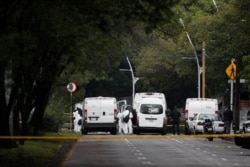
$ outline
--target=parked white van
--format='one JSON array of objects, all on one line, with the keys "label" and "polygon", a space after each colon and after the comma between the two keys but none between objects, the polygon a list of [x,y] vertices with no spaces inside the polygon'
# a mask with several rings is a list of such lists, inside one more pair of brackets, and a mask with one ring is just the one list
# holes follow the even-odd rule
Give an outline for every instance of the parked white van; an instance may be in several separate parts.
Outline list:
[{"label": "parked white van", "polygon": [[189,134],[194,131],[194,126],[192,125],[194,116],[195,116],[201,113],[208,114],[218,114],[218,103],[217,99],[207,98],[188,98],[186,99],[185,110],[185,134]]},{"label": "parked white van", "polygon": [[87,134],[88,132],[99,131],[105,132],[109,132],[112,134],[116,134],[117,132],[117,102],[115,97],[104,97],[100,96],[98,97],[89,97],[84,99],[83,119],[82,130],[82,134]]},{"label": "parked white van", "polygon": [[143,131],[148,132],[148,131],[153,132],[158,132],[164,135],[167,133],[167,120],[166,111],[167,105],[166,101],[165,96],[163,93],[151,92],[145,92],[141,93],[136,93],[135,96],[134,100],[133,107],[136,112],[137,117],[137,121],[136,126],[134,130],[137,134],[139,134]]}]

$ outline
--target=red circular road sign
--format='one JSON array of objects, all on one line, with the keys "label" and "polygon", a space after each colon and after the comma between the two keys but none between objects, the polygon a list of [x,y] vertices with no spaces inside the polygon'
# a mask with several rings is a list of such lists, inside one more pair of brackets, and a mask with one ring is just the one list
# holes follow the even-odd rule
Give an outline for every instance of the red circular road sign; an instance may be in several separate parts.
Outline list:
[{"label": "red circular road sign", "polygon": [[68,87],[66,87],[68,92],[72,93],[76,91],[77,90],[77,86],[76,83],[72,82],[71,82],[66,86]]}]

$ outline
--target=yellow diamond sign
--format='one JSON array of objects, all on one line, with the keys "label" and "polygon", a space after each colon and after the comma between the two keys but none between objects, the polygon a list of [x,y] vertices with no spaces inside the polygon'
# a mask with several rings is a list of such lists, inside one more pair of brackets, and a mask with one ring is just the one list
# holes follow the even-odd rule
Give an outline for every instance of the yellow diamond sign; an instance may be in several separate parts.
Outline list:
[{"label": "yellow diamond sign", "polygon": [[236,78],[236,65],[233,63],[231,63],[226,69],[225,71],[229,78],[233,80],[234,79]]}]

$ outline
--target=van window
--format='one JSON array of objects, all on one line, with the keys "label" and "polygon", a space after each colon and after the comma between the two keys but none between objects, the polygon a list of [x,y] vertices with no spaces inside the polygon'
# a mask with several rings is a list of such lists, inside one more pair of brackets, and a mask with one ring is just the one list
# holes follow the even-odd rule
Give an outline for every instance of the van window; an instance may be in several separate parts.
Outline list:
[{"label": "van window", "polygon": [[222,121],[220,116],[219,115],[215,115],[214,120],[215,121]]},{"label": "van window", "polygon": [[146,114],[161,114],[163,113],[163,109],[162,105],[158,104],[142,104],[140,110],[141,113]]},{"label": "van window", "polygon": [[200,114],[198,120],[204,120],[208,119],[212,120],[214,116],[213,114]]}]

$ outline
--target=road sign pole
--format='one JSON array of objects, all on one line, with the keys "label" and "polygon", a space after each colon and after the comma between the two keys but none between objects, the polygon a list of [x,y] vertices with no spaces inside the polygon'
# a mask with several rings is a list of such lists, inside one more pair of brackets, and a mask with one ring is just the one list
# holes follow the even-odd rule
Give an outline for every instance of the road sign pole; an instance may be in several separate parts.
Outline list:
[{"label": "road sign pole", "polygon": [[72,106],[73,108],[72,99],[72,91],[70,94],[70,131],[72,131]]},{"label": "road sign pole", "polygon": [[233,91],[234,87],[233,89],[234,80],[236,77],[236,65],[234,63],[235,59],[232,59],[231,62],[231,64],[227,67],[225,71],[228,76],[231,80],[230,79],[231,83],[230,81],[231,85],[231,89],[230,93],[231,91],[230,100],[230,109],[233,110]]},{"label": "road sign pole", "polygon": [[70,94],[70,115],[69,113],[70,121],[70,131],[72,131],[72,127],[73,121],[72,122],[73,117],[72,114],[73,116],[72,107],[73,109],[72,98],[72,94],[77,90],[77,86],[76,83],[72,82],[70,82],[66,87],[67,90]]},{"label": "road sign pole", "polygon": [[233,84],[234,80],[233,79],[229,80],[231,81],[231,85],[230,98],[230,109],[233,110],[233,96],[234,82]]}]

